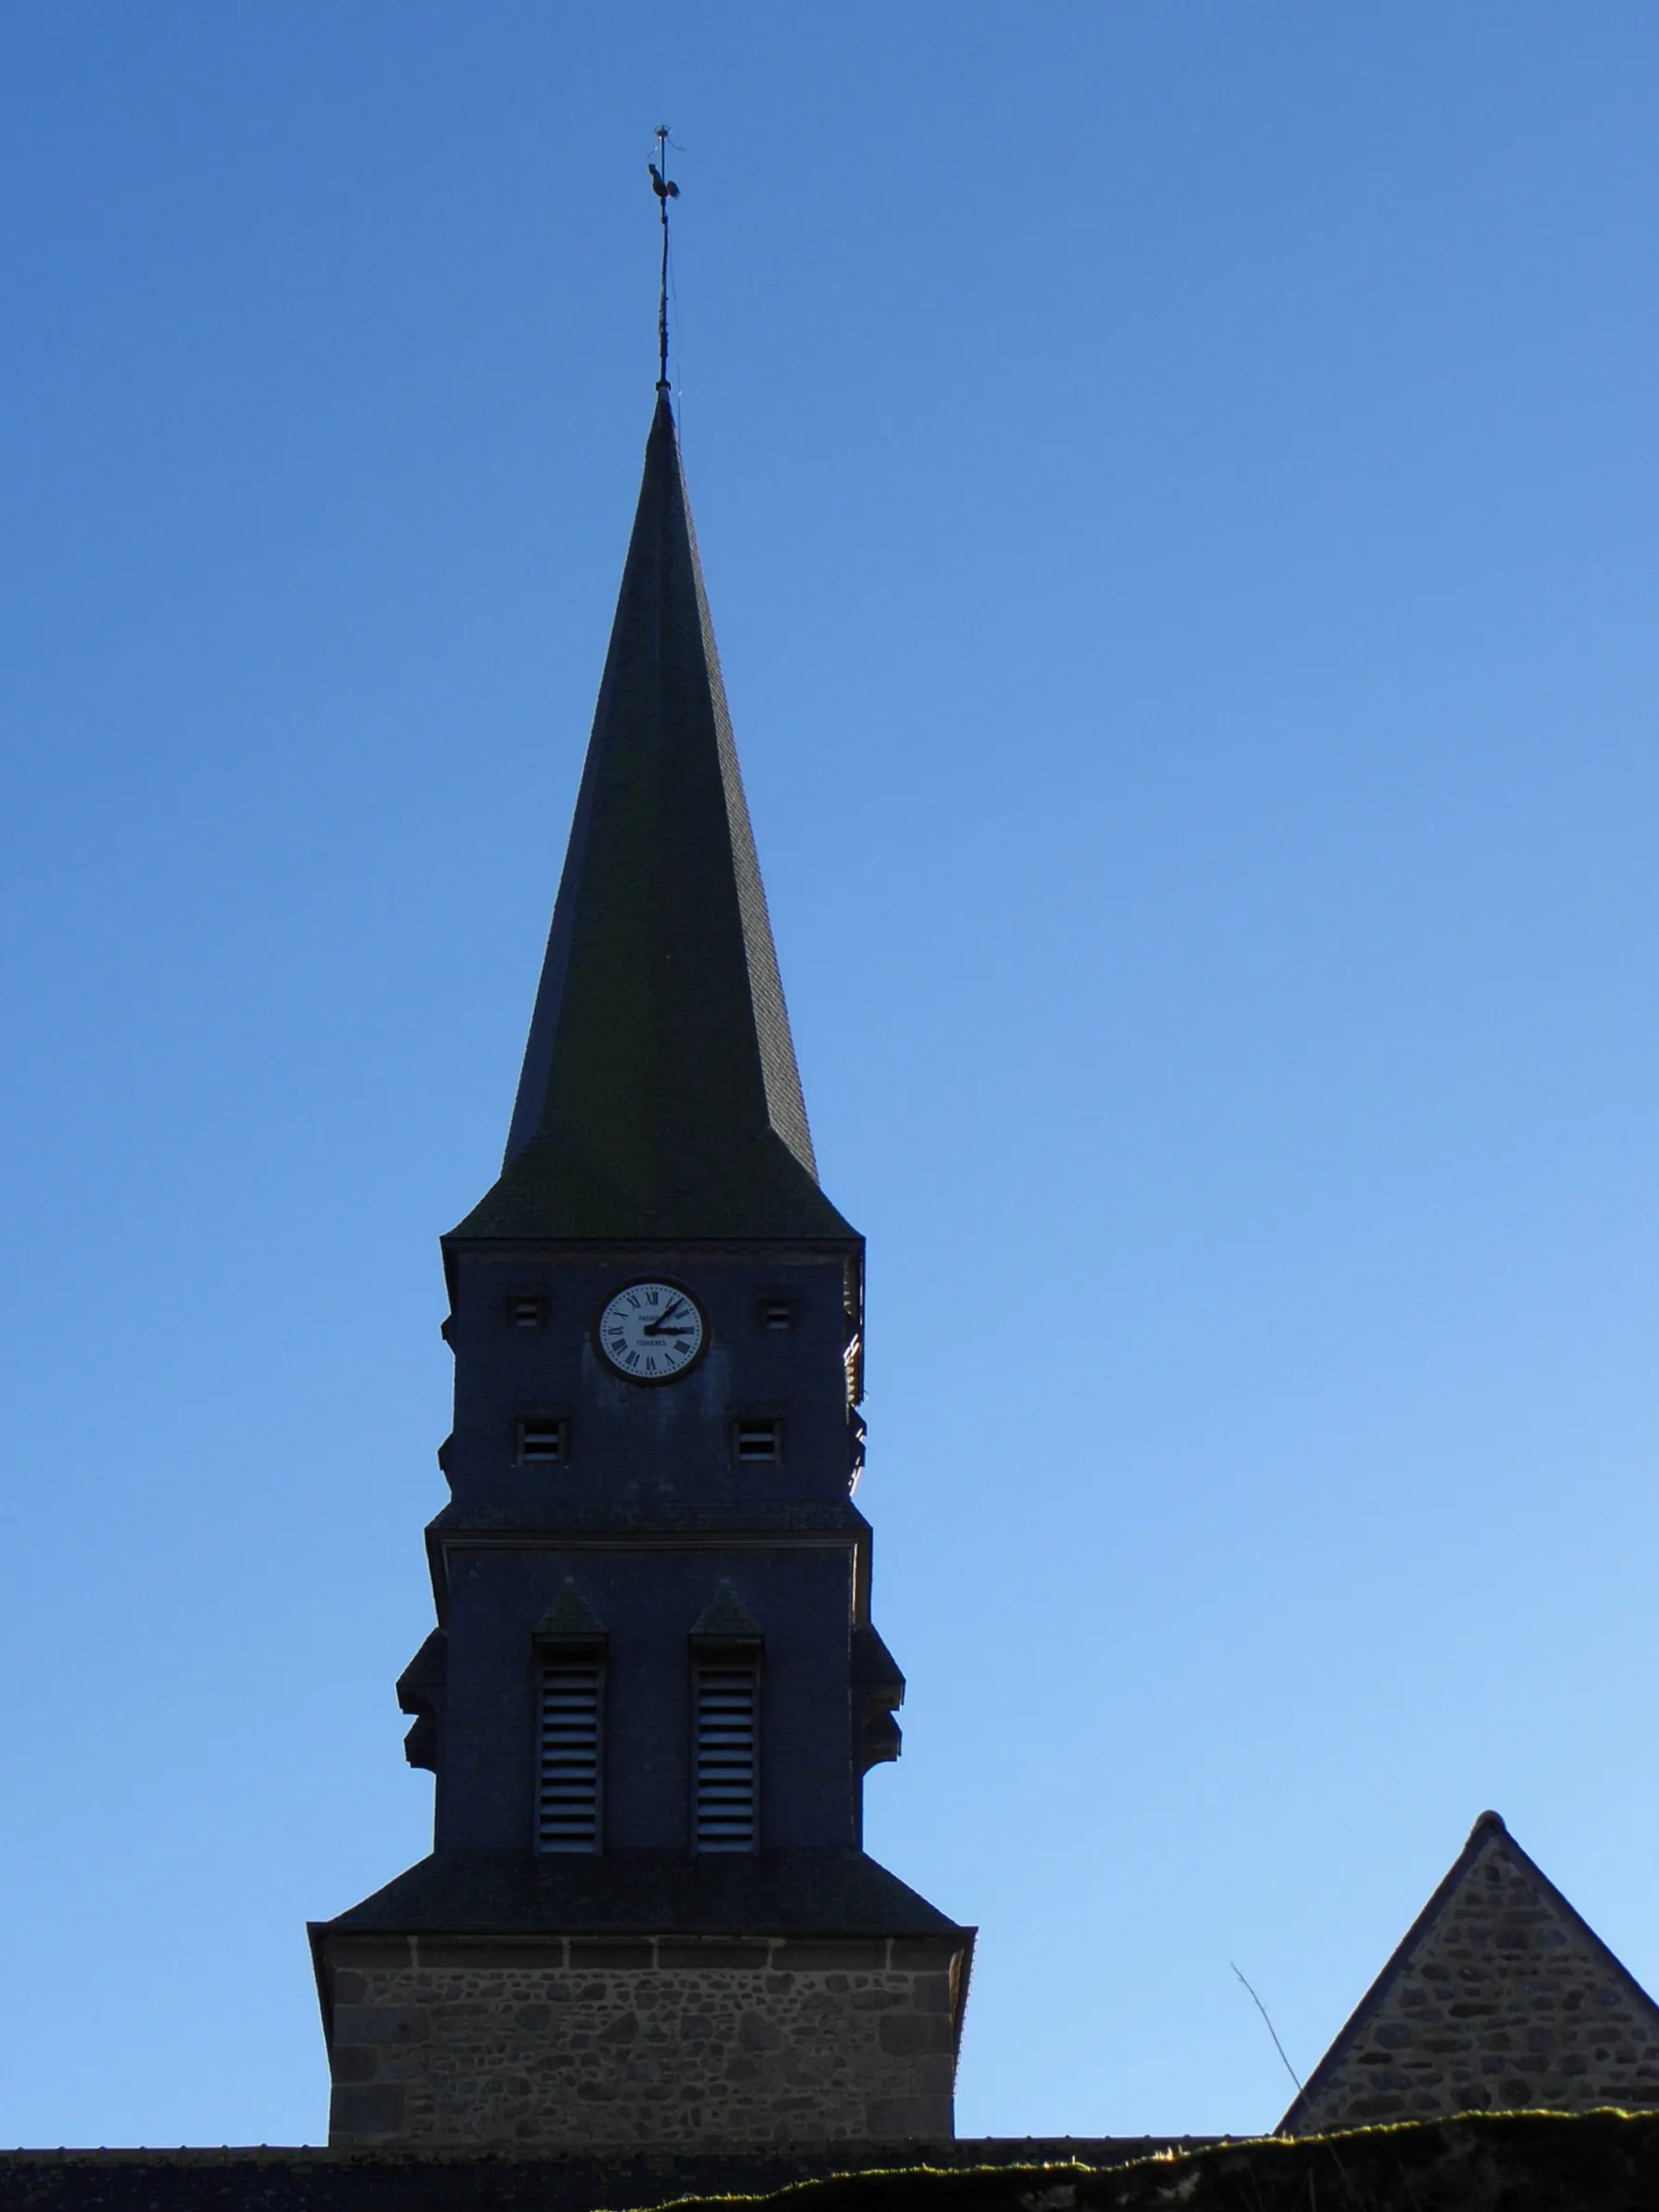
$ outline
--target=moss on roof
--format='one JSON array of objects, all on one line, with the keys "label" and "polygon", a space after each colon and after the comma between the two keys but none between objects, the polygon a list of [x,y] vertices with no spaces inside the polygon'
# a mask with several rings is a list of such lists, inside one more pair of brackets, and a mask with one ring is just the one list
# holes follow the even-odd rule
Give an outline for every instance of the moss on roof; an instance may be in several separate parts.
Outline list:
[{"label": "moss on roof", "polygon": [[1229,2140],[1096,2168],[1084,2162],[949,2169],[899,2166],[800,2183],[764,2196],[685,2198],[675,2212],[738,2204],[764,2205],[779,2212],[1649,2212],[1659,2200],[1659,2115],[1606,2111],[1587,2114],[1484,2114],[1296,2139],[1274,2137]]}]

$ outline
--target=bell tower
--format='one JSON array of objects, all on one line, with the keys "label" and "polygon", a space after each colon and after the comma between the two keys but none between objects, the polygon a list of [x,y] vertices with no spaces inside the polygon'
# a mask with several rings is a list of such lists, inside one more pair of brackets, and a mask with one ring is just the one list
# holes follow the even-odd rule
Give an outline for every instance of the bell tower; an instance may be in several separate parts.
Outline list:
[{"label": "bell tower", "polygon": [[438,1453],[452,1498],[426,1532],[438,1624],[398,1682],[410,1761],[437,1778],[433,1852],[356,1907],[310,1930],[333,2082],[330,2142],[340,2147],[704,2147],[948,2137],[955,2058],[973,1931],[947,1918],[862,1852],[863,1774],[898,1754],[903,1678],[870,1620],[870,1527],[851,1499],[859,1471],[864,1243],[820,1189],[696,549],[666,384],[662,385],[501,1177],[443,1243],[455,1371],[454,1430]]}]

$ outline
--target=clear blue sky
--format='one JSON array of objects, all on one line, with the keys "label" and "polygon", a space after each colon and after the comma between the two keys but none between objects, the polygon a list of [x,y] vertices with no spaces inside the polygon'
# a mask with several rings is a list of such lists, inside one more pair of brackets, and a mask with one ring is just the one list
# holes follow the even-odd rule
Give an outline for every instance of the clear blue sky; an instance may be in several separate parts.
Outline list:
[{"label": "clear blue sky", "polygon": [[320,2140],[325,2076],[303,1931],[425,1850],[430,1784],[404,1770],[391,1685],[430,1617],[419,1529],[439,1504],[449,1378],[437,1240],[496,1167],[633,503],[655,370],[650,129],[675,126],[681,408],[694,503],[827,1188],[870,1238],[869,1475],[881,1623],[911,1680],[904,1761],[871,1777],[871,1848],[981,1936],[960,2092],[963,2132],[1255,2129],[1289,2094],[1235,1959],[1306,2072],[1489,1803],[1650,1988],[1659,1989],[1653,1565],[1659,1539],[1655,269],[1659,12],[1637,0],[1134,0],[555,7],[542,0],[12,0],[0,13],[0,702],[6,762],[5,1806],[0,1837],[0,2140],[44,2144]]}]

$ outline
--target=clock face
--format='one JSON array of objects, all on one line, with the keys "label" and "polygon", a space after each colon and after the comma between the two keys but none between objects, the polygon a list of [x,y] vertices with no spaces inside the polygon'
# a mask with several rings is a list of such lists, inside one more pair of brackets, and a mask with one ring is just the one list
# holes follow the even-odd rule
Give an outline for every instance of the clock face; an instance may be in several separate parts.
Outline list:
[{"label": "clock face", "polygon": [[624,1286],[611,1296],[601,1312],[596,1331],[600,1350],[611,1366],[628,1380],[646,1383],[668,1381],[688,1371],[704,1349],[707,1330],[701,1309],[688,1292],[662,1281],[647,1279]]}]

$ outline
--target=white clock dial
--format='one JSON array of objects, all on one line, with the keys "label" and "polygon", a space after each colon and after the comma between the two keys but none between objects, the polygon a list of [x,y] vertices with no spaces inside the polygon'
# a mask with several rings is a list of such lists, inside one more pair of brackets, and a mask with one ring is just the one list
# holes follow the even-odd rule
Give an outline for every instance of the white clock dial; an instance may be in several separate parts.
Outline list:
[{"label": "white clock dial", "polygon": [[705,1343],[706,1327],[700,1308],[687,1291],[659,1280],[645,1280],[624,1286],[611,1296],[601,1312],[596,1337],[603,1355],[620,1375],[638,1382],[663,1382],[683,1374],[698,1360]]}]

